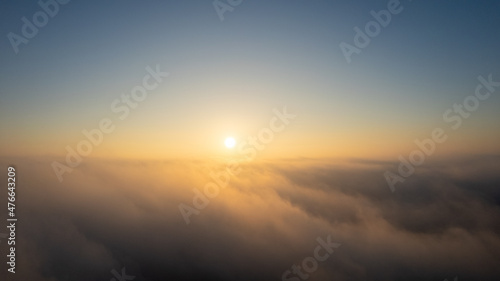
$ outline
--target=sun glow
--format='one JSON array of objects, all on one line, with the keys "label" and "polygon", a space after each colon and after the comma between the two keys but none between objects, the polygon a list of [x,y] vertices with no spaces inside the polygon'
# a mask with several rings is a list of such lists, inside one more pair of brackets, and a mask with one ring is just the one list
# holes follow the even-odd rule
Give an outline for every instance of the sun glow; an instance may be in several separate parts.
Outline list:
[{"label": "sun glow", "polygon": [[234,138],[230,137],[226,138],[224,143],[226,147],[230,149],[234,147],[236,144],[236,140]]}]

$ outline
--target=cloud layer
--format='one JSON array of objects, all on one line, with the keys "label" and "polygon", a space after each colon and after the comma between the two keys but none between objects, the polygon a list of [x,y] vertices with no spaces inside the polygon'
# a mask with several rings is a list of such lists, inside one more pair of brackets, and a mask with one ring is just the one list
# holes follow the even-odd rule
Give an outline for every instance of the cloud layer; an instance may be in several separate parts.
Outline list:
[{"label": "cloud layer", "polygon": [[[124,268],[127,275],[139,280],[282,280],[282,274],[294,265],[302,266],[304,258],[312,256],[318,244],[317,237],[342,244],[308,276],[309,280],[442,280],[459,276],[459,280],[498,280],[500,273],[500,157],[478,157],[453,161],[438,162],[422,167],[404,183],[399,183],[396,193],[391,193],[383,176],[384,170],[395,167],[393,163],[358,160],[341,163],[324,160],[287,160],[250,163],[241,166],[241,170],[199,214],[190,216],[191,223],[187,226],[177,206],[182,203],[192,206],[193,188],[202,191],[205,184],[211,181],[210,172],[222,171],[225,164],[199,161],[172,161],[158,162],[87,160],[59,183],[47,159],[4,159],[2,166],[14,163],[17,169],[18,251],[17,273],[8,280],[110,280]],[[0,247],[6,250],[6,244],[3,240]],[[0,259],[5,265],[6,259],[4,254]]]}]

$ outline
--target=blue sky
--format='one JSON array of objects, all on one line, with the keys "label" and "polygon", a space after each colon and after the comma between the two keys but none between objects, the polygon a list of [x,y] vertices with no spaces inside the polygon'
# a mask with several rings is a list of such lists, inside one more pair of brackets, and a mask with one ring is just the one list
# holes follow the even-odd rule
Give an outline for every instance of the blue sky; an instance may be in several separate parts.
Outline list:
[{"label": "blue sky", "polygon": [[[367,129],[354,121],[348,129],[327,125],[342,120],[370,120],[379,127],[390,127],[417,135],[433,127],[446,109],[474,91],[478,75],[500,77],[498,66],[500,60],[499,3],[495,1],[401,1],[402,12],[393,16],[388,26],[381,31],[361,53],[352,56],[352,63],[347,63],[339,46],[341,42],[353,43],[354,27],[364,27],[372,18],[369,11],[387,9],[387,1],[244,1],[220,20],[210,1],[128,1],[93,2],[73,1],[59,7],[59,11],[27,44],[20,45],[16,55],[6,35],[10,32],[21,34],[22,17],[32,18],[41,8],[37,3],[28,1],[12,2],[2,1],[1,32],[5,36],[0,45],[0,82],[2,127],[16,130],[20,139],[30,135],[40,135],[39,128],[45,128],[47,142],[74,128],[76,133],[108,112],[110,102],[140,81],[146,66],[159,64],[172,75],[169,82],[162,85],[156,100],[142,105],[147,113],[164,119],[165,130],[175,132],[179,126],[170,120],[183,119],[185,130],[195,130],[203,115],[216,115],[227,110],[218,120],[230,119],[239,114],[254,116],[257,121],[247,129],[258,127],[272,106],[285,103],[303,115],[303,134],[317,134],[319,138],[326,138],[325,132],[363,131]],[[476,127],[498,116],[499,98],[491,98],[471,126]],[[151,119],[145,118],[138,122],[155,123]]]}]

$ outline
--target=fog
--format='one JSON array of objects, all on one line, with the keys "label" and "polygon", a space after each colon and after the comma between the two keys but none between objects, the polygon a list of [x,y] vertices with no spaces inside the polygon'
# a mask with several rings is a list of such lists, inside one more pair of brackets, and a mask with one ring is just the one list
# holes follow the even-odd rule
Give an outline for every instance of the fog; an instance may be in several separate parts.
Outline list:
[{"label": "fog", "polygon": [[[500,275],[500,157],[475,157],[436,162],[422,166],[392,193],[382,174],[388,169],[395,169],[397,163],[359,159],[340,162],[304,159],[276,160],[242,164],[239,173],[231,176],[228,184],[200,210],[193,206],[194,188],[203,193],[205,184],[213,181],[209,173],[220,173],[226,167],[225,163],[205,161],[128,161],[87,159],[59,182],[50,165],[50,159],[2,159],[2,167],[14,164],[17,171],[17,259],[15,280],[120,280],[113,274],[124,272],[129,280],[304,280],[297,274],[282,275],[294,265],[303,267],[304,258],[313,257],[320,238],[340,244],[324,261],[317,261],[317,268],[307,274],[307,280],[450,280],[457,276],[461,280],[497,280]],[[179,208],[180,204],[193,207],[197,213],[190,215],[188,225]],[[2,253],[7,250],[6,240],[1,240]],[[6,206],[6,192],[2,192],[2,206]],[[8,261],[3,254],[0,260],[4,264]],[[6,172],[1,175],[2,182],[6,182]]]}]

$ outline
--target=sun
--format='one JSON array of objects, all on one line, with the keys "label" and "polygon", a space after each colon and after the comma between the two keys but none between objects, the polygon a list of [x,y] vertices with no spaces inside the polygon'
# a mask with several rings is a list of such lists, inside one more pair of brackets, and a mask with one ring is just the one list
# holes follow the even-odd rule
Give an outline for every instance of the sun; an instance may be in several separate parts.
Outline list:
[{"label": "sun", "polygon": [[224,143],[226,147],[230,149],[234,147],[236,145],[236,141],[233,137],[229,137],[225,139]]}]

